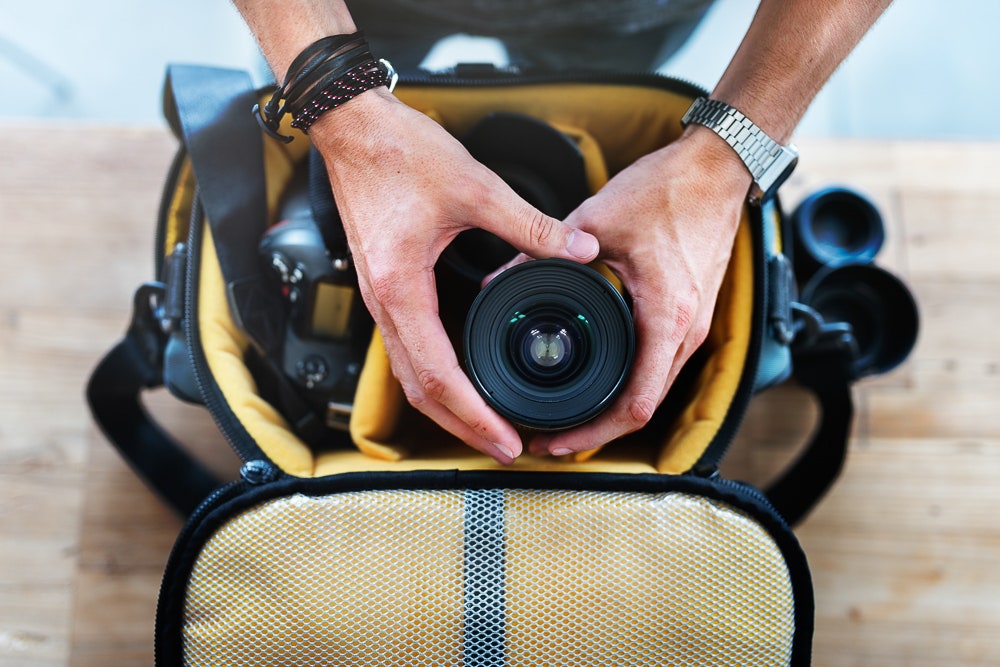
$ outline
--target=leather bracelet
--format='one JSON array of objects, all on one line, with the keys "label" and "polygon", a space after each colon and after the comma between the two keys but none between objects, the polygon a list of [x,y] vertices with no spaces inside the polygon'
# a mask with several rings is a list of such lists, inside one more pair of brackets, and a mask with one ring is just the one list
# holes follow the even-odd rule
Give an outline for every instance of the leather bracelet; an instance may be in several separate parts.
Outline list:
[{"label": "leather bracelet", "polygon": [[264,106],[254,105],[253,113],[261,126],[269,135],[287,143],[293,138],[278,132],[283,117],[289,113],[293,118],[292,127],[305,131],[324,113],[341,105],[365,91],[384,85],[392,90],[398,77],[388,60],[374,60],[361,31],[347,35],[335,35],[318,40],[305,49],[293,60],[283,81]]},{"label": "leather bracelet", "polygon": [[293,118],[292,127],[306,131],[322,114],[343,104],[365,91],[384,85],[390,84],[392,74],[373,60],[359,66],[334,79],[324,86],[300,108],[292,110]]}]

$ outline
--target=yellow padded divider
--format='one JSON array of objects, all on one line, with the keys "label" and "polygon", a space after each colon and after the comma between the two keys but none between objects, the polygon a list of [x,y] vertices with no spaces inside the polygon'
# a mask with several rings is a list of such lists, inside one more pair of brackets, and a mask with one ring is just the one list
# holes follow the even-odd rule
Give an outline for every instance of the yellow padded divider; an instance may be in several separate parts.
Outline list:
[{"label": "yellow padded divider", "polygon": [[225,286],[215,254],[215,247],[210,231],[206,225],[200,270],[198,314],[201,341],[210,371],[232,411],[268,457],[278,466],[292,475],[308,477],[313,475],[314,462],[312,450],[295,436],[279,412],[259,395],[256,384],[243,360],[248,344],[246,337],[236,326],[230,316]]},{"label": "yellow padded divider", "polygon": [[392,444],[405,400],[402,388],[393,375],[380,332],[376,329],[366,359],[356,396],[350,423],[350,432],[353,440],[361,452],[377,460],[393,462],[398,461],[407,455],[406,447],[398,443]]},{"label": "yellow padded divider", "polygon": [[652,150],[678,137],[681,132],[680,119],[690,104],[690,98],[665,90],[618,84],[565,83],[548,84],[519,86],[479,86],[473,89],[451,86],[398,86],[395,94],[412,107],[425,112],[432,110],[443,126],[456,135],[464,134],[480,119],[489,113],[498,112],[522,113],[540,118],[559,127],[577,128],[591,136],[603,150],[609,173],[614,174]]}]

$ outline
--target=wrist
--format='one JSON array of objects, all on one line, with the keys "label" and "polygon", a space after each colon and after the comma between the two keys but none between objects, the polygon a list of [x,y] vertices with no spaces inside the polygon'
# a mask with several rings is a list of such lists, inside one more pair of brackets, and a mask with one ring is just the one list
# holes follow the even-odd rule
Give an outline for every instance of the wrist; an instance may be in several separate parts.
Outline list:
[{"label": "wrist", "polygon": [[331,151],[335,155],[340,151],[347,150],[357,146],[358,142],[372,143],[379,133],[376,128],[379,120],[387,118],[393,114],[393,107],[399,103],[398,99],[387,90],[386,86],[365,91],[337,109],[335,113],[326,113],[319,117],[308,131],[311,142]]},{"label": "wrist", "polygon": [[687,127],[681,137],[673,145],[685,154],[686,163],[691,165],[696,173],[711,175],[712,181],[720,191],[744,199],[753,184],[752,176],[739,157],[727,143],[713,131],[703,126],[691,124]]},{"label": "wrist", "polygon": [[794,169],[798,160],[798,152],[794,146],[779,143],[740,110],[723,101],[702,97],[695,100],[681,120],[681,124],[686,127],[690,125],[702,126],[710,130],[726,143],[743,164],[752,178],[752,186],[749,192],[750,203],[759,203],[771,197]]},{"label": "wrist", "polygon": [[333,112],[325,114],[319,118],[309,131],[309,139],[324,158],[331,181],[351,180],[361,174],[363,178],[378,180],[385,177],[371,175],[393,164],[406,149],[399,144],[401,140],[398,132],[410,126],[406,114],[411,110],[383,87],[365,92]]},{"label": "wrist", "polygon": [[271,136],[286,142],[292,141],[292,136],[280,134],[279,129],[283,117],[288,114],[292,119],[291,126],[305,132],[322,116],[368,91],[385,86],[391,91],[396,83],[396,72],[386,60],[376,60],[371,53],[362,32],[325,36],[306,47],[292,62],[284,79],[264,105],[254,106],[260,124]]}]

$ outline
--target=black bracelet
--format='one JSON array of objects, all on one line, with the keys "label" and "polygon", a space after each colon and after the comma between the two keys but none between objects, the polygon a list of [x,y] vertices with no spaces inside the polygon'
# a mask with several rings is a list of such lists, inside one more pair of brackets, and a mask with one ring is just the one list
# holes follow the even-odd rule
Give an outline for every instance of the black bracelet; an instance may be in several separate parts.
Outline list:
[{"label": "black bracelet", "polygon": [[293,116],[292,127],[306,131],[324,113],[345,103],[363,92],[384,85],[392,89],[396,81],[396,73],[387,61],[374,59],[361,32],[348,35],[334,35],[317,41],[302,51],[291,64],[283,82],[274,92],[262,109],[256,104],[253,111],[262,128],[270,135],[285,142],[292,141],[292,136],[281,135],[278,130],[285,113]]}]

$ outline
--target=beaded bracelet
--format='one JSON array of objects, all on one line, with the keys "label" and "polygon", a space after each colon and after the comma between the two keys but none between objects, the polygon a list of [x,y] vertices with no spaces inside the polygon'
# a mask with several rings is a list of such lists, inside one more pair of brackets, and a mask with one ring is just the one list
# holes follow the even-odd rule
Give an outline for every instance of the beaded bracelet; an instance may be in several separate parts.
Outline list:
[{"label": "beaded bracelet", "polygon": [[305,131],[324,113],[341,105],[365,91],[384,85],[393,89],[397,79],[396,72],[388,61],[374,59],[361,32],[348,35],[337,35],[324,38],[307,47],[293,61],[283,82],[274,92],[262,109],[255,104],[253,111],[260,125],[268,134],[287,143],[293,140],[291,136],[281,135],[278,130],[284,114],[292,114],[292,127]]}]

